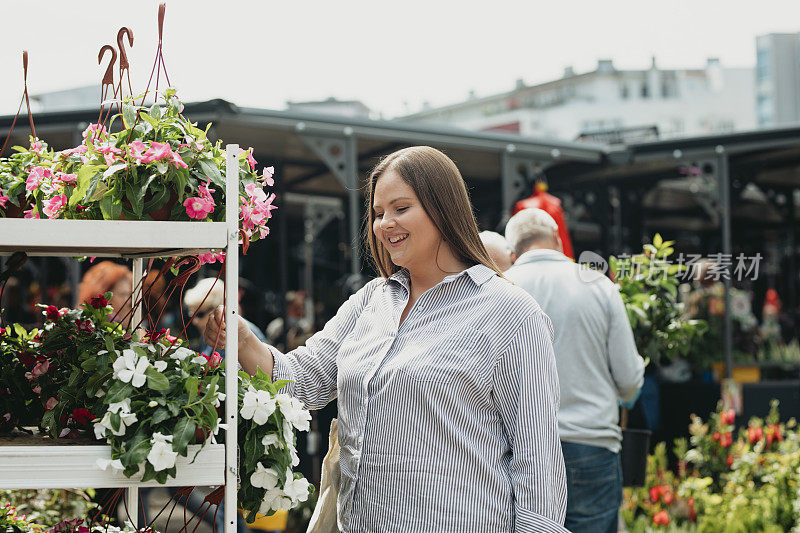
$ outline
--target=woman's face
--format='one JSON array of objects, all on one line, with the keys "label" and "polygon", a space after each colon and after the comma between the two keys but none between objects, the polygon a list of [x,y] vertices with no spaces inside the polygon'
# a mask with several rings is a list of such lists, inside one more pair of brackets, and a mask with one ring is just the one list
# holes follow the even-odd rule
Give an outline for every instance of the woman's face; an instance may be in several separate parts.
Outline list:
[{"label": "woman's face", "polygon": [[372,229],[377,239],[387,249],[394,264],[411,270],[435,267],[437,251],[441,243],[440,234],[412,189],[396,171],[389,169],[377,181],[373,194],[373,208],[375,217]]},{"label": "woman's face", "polygon": [[129,299],[130,300],[132,289],[130,280],[126,278],[121,279],[110,289],[113,293],[109,303],[116,313],[115,320],[119,322],[129,315],[131,307]]}]

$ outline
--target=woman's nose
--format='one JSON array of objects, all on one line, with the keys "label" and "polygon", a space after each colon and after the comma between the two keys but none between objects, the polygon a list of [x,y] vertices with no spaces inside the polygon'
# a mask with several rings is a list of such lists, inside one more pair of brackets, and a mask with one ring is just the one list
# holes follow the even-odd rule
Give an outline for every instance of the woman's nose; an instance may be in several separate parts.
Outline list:
[{"label": "woman's nose", "polygon": [[380,228],[383,230],[387,230],[393,228],[395,224],[395,222],[393,218],[386,215],[384,215],[384,216],[381,220],[380,224]]}]

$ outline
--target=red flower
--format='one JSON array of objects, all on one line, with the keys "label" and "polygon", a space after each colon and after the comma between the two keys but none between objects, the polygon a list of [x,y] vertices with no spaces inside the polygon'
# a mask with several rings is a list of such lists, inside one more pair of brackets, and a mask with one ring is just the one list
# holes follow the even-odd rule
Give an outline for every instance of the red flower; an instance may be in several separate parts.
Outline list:
[{"label": "red flower", "polygon": [[720,435],[720,444],[723,448],[727,448],[728,447],[732,444],[732,436],[731,432],[727,432]]},{"label": "red flower", "polygon": [[674,496],[671,491],[666,491],[663,495],[663,500],[666,505],[671,505],[671,504],[674,500]]},{"label": "red flower", "polygon": [[773,432],[775,440],[780,441],[782,440],[782,431],[779,425],[780,424],[773,424],[772,429],[773,427]]},{"label": "red flower", "polygon": [[208,362],[209,367],[213,369],[218,367],[222,361],[221,355],[216,351],[214,351],[211,356],[203,355]]},{"label": "red flower", "polygon": [[659,500],[660,493],[659,488],[658,486],[654,486],[649,489],[650,500],[654,503],[658,502]]},{"label": "red flower", "polygon": [[688,498],[687,502],[689,509],[689,518],[691,522],[695,522],[696,520],[696,515],[697,517],[695,506],[695,501],[693,497],[689,497],[691,498]]},{"label": "red flower", "polygon": [[713,435],[712,439],[716,441],[720,440],[720,434],[719,432],[715,432]]},{"label": "red flower", "polygon": [[88,319],[83,321],[79,320],[76,321],[79,330],[86,332],[91,333],[95,330],[95,327],[91,320]]},{"label": "red flower", "polygon": [[729,454],[726,461],[728,466],[731,467],[734,459],[732,455]]},{"label": "red flower", "polygon": [[46,309],[46,313],[48,320],[54,321],[58,319],[60,316],[59,309],[52,305],[49,305]]},{"label": "red flower", "polygon": [[759,426],[757,427],[749,427],[747,432],[748,434],[748,440],[751,444],[755,444],[760,441],[763,437],[763,428]]},{"label": "red flower", "polygon": [[661,510],[653,516],[653,523],[657,525],[670,525],[670,518],[668,514],[665,510]]},{"label": "red flower", "polygon": [[88,426],[91,421],[94,417],[88,409],[82,408],[78,408],[73,411],[72,417],[79,425],[84,426]]},{"label": "red flower", "polygon": [[729,425],[733,425],[735,421],[735,412],[732,408],[722,412],[720,416],[720,420],[722,424]]},{"label": "red flower", "polygon": [[168,331],[168,330],[163,328],[157,331],[153,331],[149,332],[148,336],[149,340],[151,343],[155,343],[159,341]]},{"label": "red flower", "polygon": [[108,305],[107,299],[102,295],[94,297],[90,298],[90,305],[96,309],[99,309]]}]

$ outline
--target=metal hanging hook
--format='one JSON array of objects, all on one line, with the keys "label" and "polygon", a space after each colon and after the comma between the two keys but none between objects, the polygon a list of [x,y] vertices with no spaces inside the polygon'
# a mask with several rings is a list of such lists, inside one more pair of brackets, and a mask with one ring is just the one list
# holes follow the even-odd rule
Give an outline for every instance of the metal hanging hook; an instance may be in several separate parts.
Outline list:
[{"label": "metal hanging hook", "polygon": [[[117,92],[114,85],[114,68],[117,58],[117,52],[111,45],[107,44],[101,47],[98,56],[98,65],[102,64],[103,57],[105,56],[107,51],[111,51],[111,57],[101,82],[101,92],[100,115],[98,119],[98,124],[104,124],[103,114],[105,101],[108,97],[110,88],[113,99],[116,96]],[[111,104],[109,107],[109,116],[111,111]]]},{"label": "metal hanging hook", "polygon": [[121,27],[118,32],[117,37],[117,41],[120,58],[119,65],[119,93],[121,98],[123,93],[122,88],[123,78],[127,76],[130,96],[133,96],[132,84],[131,83],[129,66],[130,66],[125,46],[125,37],[127,36],[129,48],[133,46],[134,39],[132,30],[126,27]]}]

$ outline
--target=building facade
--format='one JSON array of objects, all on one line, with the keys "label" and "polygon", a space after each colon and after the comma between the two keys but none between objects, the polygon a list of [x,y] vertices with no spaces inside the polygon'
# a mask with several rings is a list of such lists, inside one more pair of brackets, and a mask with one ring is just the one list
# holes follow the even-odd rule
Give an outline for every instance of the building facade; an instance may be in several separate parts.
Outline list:
[{"label": "building facade", "polygon": [[756,105],[758,125],[762,128],[788,125],[800,122],[800,33],[773,34],[757,36],[756,45],[757,52],[756,75]]},{"label": "building facade", "polygon": [[595,71],[579,74],[568,68],[561,79],[529,86],[519,81],[514,89],[508,92],[437,108],[428,109],[398,119],[403,121],[451,124],[474,130],[495,130],[532,136],[558,138],[565,140],[583,139],[613,143],[618,136],[620,141],[648,139],[652,137],[665,138],[724,133],[756,128],[755,99],[755,73],[753,68],[724,68],[717,59],[709,59],[703,69],[666,70],[658,68],[654,59],[648,70],[617,70],[611,60],[600,60]]}]

